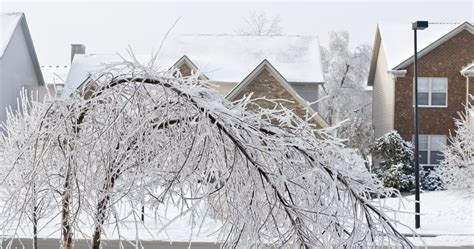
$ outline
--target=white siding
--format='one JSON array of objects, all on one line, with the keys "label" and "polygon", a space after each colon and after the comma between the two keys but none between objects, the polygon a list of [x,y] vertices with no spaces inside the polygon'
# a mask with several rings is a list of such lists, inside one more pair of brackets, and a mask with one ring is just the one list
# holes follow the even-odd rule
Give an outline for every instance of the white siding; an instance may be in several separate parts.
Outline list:
[{"label": "white siding", "polygon": [[33,63],[31,59],[23,31],[20,23],[16,28],[9,44],[4,54],[0,59],[0,123],[4,121],[6,117],[6,107],[11,106],[16,110],[17,102],[17,98],[22,87],[25,87],[31,90],[38,90],[38,81]]},{"label": "white siding", "polygon": [[373,93],[373,111],[372,113],[373,117],[374,133],[376,139],[394,128],[394,79],[387,73],[388,67],[386,56],[384,50],[383,44],[381,44],[377,60],[374,80]]}]

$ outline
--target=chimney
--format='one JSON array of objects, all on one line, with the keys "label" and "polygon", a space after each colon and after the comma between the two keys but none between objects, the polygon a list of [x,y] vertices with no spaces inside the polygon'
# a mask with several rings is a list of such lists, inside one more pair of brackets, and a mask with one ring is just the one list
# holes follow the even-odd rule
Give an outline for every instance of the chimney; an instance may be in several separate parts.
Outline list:
[{"label": "chimney", "polygon": [[86,50],[86,47],[82,44],[71,44],[71,64],[73,60],[75,55],[78,54],[85,54]]}]

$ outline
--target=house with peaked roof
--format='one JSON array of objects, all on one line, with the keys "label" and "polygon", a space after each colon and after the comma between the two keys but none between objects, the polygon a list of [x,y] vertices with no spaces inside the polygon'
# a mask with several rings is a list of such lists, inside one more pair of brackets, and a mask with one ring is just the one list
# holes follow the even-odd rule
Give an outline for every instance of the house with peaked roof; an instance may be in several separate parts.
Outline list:
[{"label": "house with peaked roof", "polygon": [[[301,115],[314,115],[314,123],[319,127],[325,127],[329,125],[317,113],[317,104],[311,104],[318,99],[319,86],[324,83],[318,40],[313,36],[254,36],[232,35],[177,35],[167,39],[161,49],[156,59],[156,64],[165,69],[173,67],[178,68],[185,77],[197,72],[200,78],[210,81],[217,91],[231,101],[252,93],[252,97],[265,97],[273,99],[286,99],[285,106]],[[103,64],[120,61],[120,56],[116,55],[84,54],[86,55],[76,55],[67,78],[63,94],[68,95],[84,82],[89,75]],[[151,59],[149,55],[135,55],[136,59],[143,63],[147,63]]]},{"label": "house with peaked roof", "polygon": [[14,111],[17,106],[17,99],[22,88],[32,91],[39,91],[40,97],[44,94],[43,87],[45,85],[31,36],[28,27],[24,13],[1,13],[0,16],[0,103],[0,123],[6,120],[6,108],[11,107]]},{"label": "house with peaked roof", "polygon": [[[264,97],[276,99],[280,99],[289,100],[290,102],[282,103],[285,107],[292,110],[301,117],[308,115],[311,116],[316,113],[315,108],[312,107],[310,103],[317,100],[317,96],[311,95],[311,88],[309,88],[306,96],[304,89],[292,86],[275,68],[268,60],[264,60],[246,77],[229,92],[226,96],[228,100],[232,101],[240,99],[251,93],[253,98]],[[324,119],[318,115],[314,115],[315,122],[321,127],[327,127],[328,125]],[[274,104],[269,102],[264,101],[259,103],[260,106],[266,108],[273,108]],[[302,90],[301,93],[308,99],[305,99],[298,93],[296,89]]]},{"label": "house with peaked roof", "polygon": [[[474,51],[474,25],[468,21],[460,24],[431,24],[427,29],[418,32],[418,84],[420,143],[420,165],[438,165],[442,157],[440,150],[448,141],[449,135],[455,133],[455,125],[454,120],[469,101],[468,94],[474,94],[473,73]],[[373,87],[373,121],[375,137],[379,137],[392,130],[396,130],[405,140],[412,141],[414,133],[414,125],[413,44],[413,31],[409,22],[400,24],[386,23],[379,23],[376,30],[374,45],[368,80],[368,85]]]}]

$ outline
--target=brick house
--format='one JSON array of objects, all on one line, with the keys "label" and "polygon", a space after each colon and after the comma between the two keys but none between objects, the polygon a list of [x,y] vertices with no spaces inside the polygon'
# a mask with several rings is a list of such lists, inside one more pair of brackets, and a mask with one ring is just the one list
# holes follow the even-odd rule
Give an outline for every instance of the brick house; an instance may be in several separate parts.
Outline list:
[{"label": "brick house", "polygon": [[[426,30],[418,31],[418,58],[419,93],[420,165],[438,165],[442,157],[440,153],[442,147],[448,142],[448,138],[455,130],[454,118],[458,118],[458,113],[464,110],[464,106],[469,102],[468,94],[474,94],[474,85],[473,80],[474,70],[474,28],[472,23],[467,22],[460,24],[431,24]],[[373,87],[373,121],[375,137],[379,137],[391,130],[396,130],[405,140],[412,141],[414,133],[413,58],[413,32],[411,28],[411,23],[397,24],[382,24],[377,25],[376,35],[368,79],[368,85]]]},{"label": "brick house", "polygon": [[[246,95],[252,94],[252,98],[266,97],[272,99],[279,99],[290,100],[283,103],[285,107],[291,109],[301,116],[313,116],[312,121],[317,127],[324,128],[329,126],[317,113],[317,105],[311,103],[318,99],[319,86],[324,82],[318,40],[313,36],[254,36],[232,35],[178,35],[168,38],[165,42],[155,62],[163,68],[177,67],[185,77],[197,72],[201,79],[208,80],[219,93],[231,101],[239,99]],[[105,62],[115,62],[121,59],[116,55],[78,54],[74,59],[67,79],[65,89],[75,89],[82,83],[89,73]],[[143,64],[150,59],[150,55],[135,55]],[[65,90],[64,94],[69,94],[70,91]]]}]

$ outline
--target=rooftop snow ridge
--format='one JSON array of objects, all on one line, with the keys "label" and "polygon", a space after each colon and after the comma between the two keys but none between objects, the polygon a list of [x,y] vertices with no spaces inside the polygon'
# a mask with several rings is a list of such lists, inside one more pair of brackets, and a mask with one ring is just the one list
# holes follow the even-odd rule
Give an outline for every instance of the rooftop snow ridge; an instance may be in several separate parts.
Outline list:
[{"label": "rooftop snow ridge", "polygon": [[[170,68],[184,56],[202,73],[211,81],[239,83],[265,60],[269,61],[280,74],[289,82],[308,83],[319,83],[324,82],[321,61],[319,41],[316,36],[297,35],[267,36],[255,36],[224,34],[186,34],[170,36],[166,39],[156,59],[156,65],[164,69]],[[70,89],[74,89],[93,72],[103,65],[122,61],[121,57],[117,54],[87,54],[85,55],[77,55],[74,59],[66,84]],[[149,54],[136,54],[135,57],[142,63],[146,63],[153,57]]]}]

